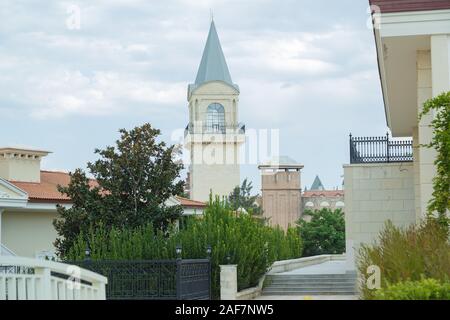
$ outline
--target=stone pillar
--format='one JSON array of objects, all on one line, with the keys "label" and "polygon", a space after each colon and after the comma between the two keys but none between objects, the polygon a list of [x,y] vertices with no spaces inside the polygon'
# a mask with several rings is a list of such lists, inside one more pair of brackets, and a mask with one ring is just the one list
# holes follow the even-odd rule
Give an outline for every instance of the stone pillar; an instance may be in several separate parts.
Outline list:
[{"label": "stone pillar", "polygon": [[237,292],[237,265],[220,265],[220,300],[236,300]]},{"label": "stone pillar", "polygon": [[0,208],[0,255],[1,257],[1,253],[2,249],[1,251],[2,239],[2,217],[3,209]]},{"label": "stone pillar", "polygon": [[349,239],[350,240],[346,240],[346,270],[349,271],[354,271],[356,270],[355,251],[354,244],[353,240]]},{"label": "stone pillar", "polygon": [[[416,169],[418,176],[416,179],[419,198],[419,204],[416,204],[416,218],[417,222],[426,215],[427,207],[429,201],[432,195],[432,181],[435,174],[435,169],[434,162],[436,155],[434,150],[423,146],[431,141],[433,133],[430,126],[433,116],[429,114],[422,118],[418,124],[417,133],[417,151],[415,155],[417,162],[418,169]],[[432,97],[432,76],[431,55],[431,51],[417,51],[417,91],[418,115],[422,112],[424,103]]]}]

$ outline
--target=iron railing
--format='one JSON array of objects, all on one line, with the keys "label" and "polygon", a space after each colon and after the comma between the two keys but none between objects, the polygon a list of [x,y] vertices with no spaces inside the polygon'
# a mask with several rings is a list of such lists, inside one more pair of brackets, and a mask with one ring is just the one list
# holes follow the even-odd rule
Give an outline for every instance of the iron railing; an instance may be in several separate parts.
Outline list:
[{"label": "iron railing", "polygon": [[199,125],[194,125],[193,123],[189,123],[185,129],[185,137],[189,134],[221,134],[232,133],[245,134],[245,126],[243,123],[239,123],[236,125],[207,124]]},{"label": "iron railing", "polygon": [[108,283],[106,286],[106,299],[113,300],[125,299],[130,300],[207,300],[211,298],[211,274],[210,259],[204,259],[186,260],[179,259],[175,260],[132,260],[128,261],[116,260],[89,260],[68,262],[100,274],[108,278]]},{"label": "iron railing", "polygon": [[399,140],[390,140],[389,135],[378,137],[353,137],[350,133],[350,164],[367,163],[383,163],[406,162],[413,162],[413,152],[412,141],[411,139]]}]

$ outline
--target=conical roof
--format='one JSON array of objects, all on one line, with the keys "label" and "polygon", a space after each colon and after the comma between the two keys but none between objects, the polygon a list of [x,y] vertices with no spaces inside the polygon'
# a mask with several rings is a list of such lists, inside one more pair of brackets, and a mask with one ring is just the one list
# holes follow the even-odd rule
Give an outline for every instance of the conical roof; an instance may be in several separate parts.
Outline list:
[{"label": "conical roof", "polygon": [[211,22],[209,33],[206,44],[203,53],[200,65],[196,76],[195,85],[199,86],[200,85],[206,82],[216,80],[223,81],[233,86],[233,84],[221,45],[219,39],[215,26],[214,21]]}]

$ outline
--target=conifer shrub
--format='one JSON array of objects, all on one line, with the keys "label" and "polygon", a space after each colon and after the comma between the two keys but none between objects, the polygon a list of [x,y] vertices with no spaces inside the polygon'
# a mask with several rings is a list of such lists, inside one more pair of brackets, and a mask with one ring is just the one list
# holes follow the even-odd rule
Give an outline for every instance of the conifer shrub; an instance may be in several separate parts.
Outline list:
[{"label": "conifer shrub", "polygon": [[258,220],[247,214],[236,214],[226,203],[217,199],[210,202],[202,216],[193,216],[183,220],[183,227],[178,230],[171,230],[168,234],[155,229],[150,225],[139,228],[121,230],[114,228],[109,231],[101,228],[91,229],[89,234],[80,234],[75,243],[64,259],[75,261],[84,259],[85,250],[88,245],[91,251],[91,260],[135,260],[176,259],[175,249],[178,244],[182,244],[182,258],[187,259],[206,258],[206,247],[211,244],[212,250],[211,260],[212,264],[212,290],[214,299],[220,296],[220,265],[231,263],[238,265],[238,289],[242,290],[257,285],[259,280],[268,270],[274,261],[298,258],[302,256],[302,243],[297,231],[291,227],[286,233],[282,229],[262,225]]}]

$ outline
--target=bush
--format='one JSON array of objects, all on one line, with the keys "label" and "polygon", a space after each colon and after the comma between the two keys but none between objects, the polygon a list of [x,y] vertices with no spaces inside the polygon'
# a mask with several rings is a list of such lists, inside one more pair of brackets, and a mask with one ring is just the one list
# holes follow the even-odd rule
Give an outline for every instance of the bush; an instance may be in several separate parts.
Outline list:
[{"label": "bush", "polygon": [[414,225],[404,229],[394,226],[391,221],[387,222],[383,230],[380,234],[377,242],[371,245],[363,245],[359,251],[358,260],[358,269],[363,279],[361,289],[364,299],[370,299],[374,298],[374,292],[368,289],[365,285],[368,277],[367,270],[369,266],[375,265],[379,267],[381,272],[381,288],[387,288],[388,285],[406,281],[418,281],[424,278],[433,278],[444,282],[450,280],[450,246],[446,230],[441,224],[435,220],[430,219],[418,225]]},{"label": "bush", "polygon": [[389,285],[384,289],[380,289],[374,294],[374,298],[378,300],[450,300],[450,283],[448,282],[442,283],[434,279],[423,279],[419,281],[412,281],[400,282],[396,284]]},{"label": "bush", "polygon": [[109,232],[102,230],[91,230],[89,235],[80,234],[73,247],[65,258],[69,260],[83,260],[88,238],[92,260],[114,259],[118,260],[161,259],[176,259],[175,248],[177,244],[182,244],[182,257],[192,259],[207,257],[205,250],[207,245],[212,245],[212,283],[213,297],[218,299],[220,292],[220,265],[229,263],[226,257],[230,257],[230,263],[238,265],[238,290],[255,286],[274,261],[301,257],[302,247],[300,238],[295,229],[289,229],[286,234],[282,229],[265,226],[247,214],[235,215],[227,204],[216,199],[208,205],[202,217],[190,217],[183,222],[183,228],[177,232],[166,234],[160,231],[156,231],[150,226],[140,228],[132,230],[120,230],[114,229]]},{"label": "bush", "polygon": [[304,245],[304,256],[312,256],[324,254],[340,254],[345,252],[345,221],[343,212],[339,209],[335,210],[325,209],[313,211],[306,210],[305,214],[312,217],[309,222],[302,219],[298,221],[298,229]]}]

